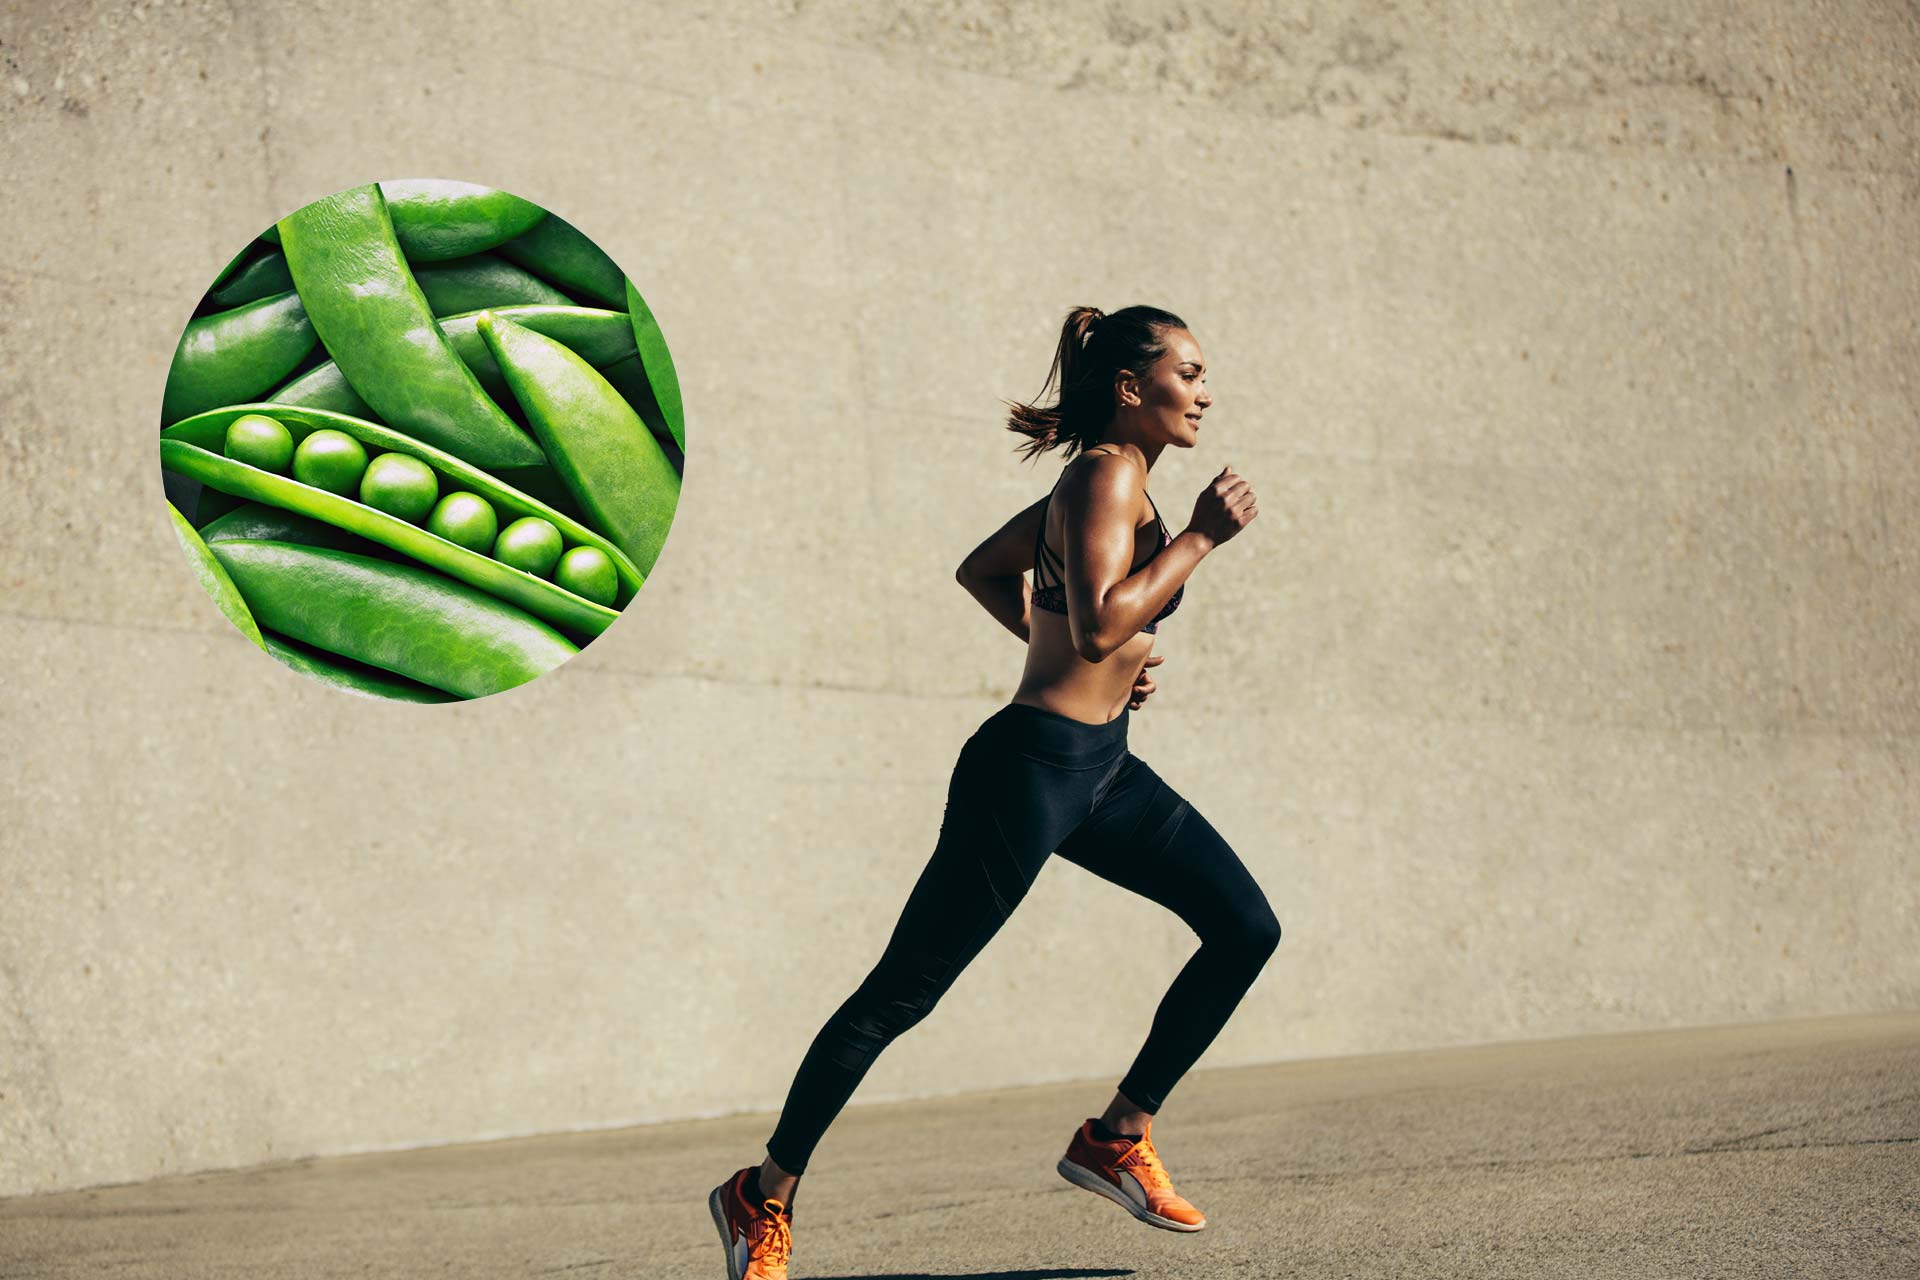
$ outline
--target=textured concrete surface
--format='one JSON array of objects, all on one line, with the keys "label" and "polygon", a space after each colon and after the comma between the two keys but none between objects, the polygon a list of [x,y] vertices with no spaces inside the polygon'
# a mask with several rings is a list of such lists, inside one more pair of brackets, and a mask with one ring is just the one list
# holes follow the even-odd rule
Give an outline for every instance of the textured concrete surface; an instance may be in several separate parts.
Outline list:
[{"label": "textured concrete surface", "polygon": [[[1279,952],[1203,1065],[1920,1006],[1920,451],[1920,179],[1914,11],[1899,3],[1567,6],[932,3],[654,5],[18,4],[0,8],[0,224],[17,250],[0,264],[0,633],[7,788],[0,851],[0,1194],[281,1159],[774,1107],[815,1028],[872,963],[933,840],[953,755],[1017,682],[1019,649],[950,579],[959,557],[1054,478],[1014,462],[996,399],[1036,393],[1065,307],[1155,301],[1187,316],[1209,356],[1215,404],[1201,448],[1156,467],[1153,491],[1172,523],[1229,460],[1262,492],[1262,519],[1195,575],[1133,745],[1241,850],[1287,930]],[[573,663],[522,691],[451,709],[384,708],[305,686],[245,646],[192,584],[165,524],[151,430],[174,341],[203,285],[254,231],[303,202],[368,179],[419,174],[493,183],[552,207],[606,247],[643,288],[676,355],[691,423],[688,481],[676,528],[640,607]],[[925,1026],[880,1060],[860,1101],[1122,1072],[1192,939],[1175,919],[1060,865]],[[1112,992],[1100,931],[1125,937],[1143,981]]]},{"label": "textured concrete surface", "polygon": [[[1155,1121],[1155,1140],[1178,1188],[1208,1214],[1208,1228],[1191,1236],[1156,1231],[1059,1178],[1053,1167],[1077,1122],[1104,1103],[1104,1084],[1051,1085],[933,1101],[851,1107],[823,1142],[796,1196],[794,1278],[1061,1280],[1070,1277],[1620,1277],[1828,1277],[1908,1279],[1920,1268],[1920,1014],[1560,1040],[1196,1072]],[[703,1193],[758,1152],[772,1118],[756,1115],[625,1130],[320,1160],[0,1201],[0,1269],[21,1280],[103,1276],[187,1280],[203,1277],[715,1277],[726,1273]]]}]

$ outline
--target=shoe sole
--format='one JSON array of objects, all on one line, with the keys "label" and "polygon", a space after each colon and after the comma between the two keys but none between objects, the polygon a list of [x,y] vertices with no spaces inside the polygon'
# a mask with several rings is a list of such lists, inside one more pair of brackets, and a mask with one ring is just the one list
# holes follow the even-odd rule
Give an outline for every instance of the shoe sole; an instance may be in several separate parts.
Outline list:
[{"label": "shoe sole", "polygon": [[1204,1217],[1199,1223],[1188,1224],[1156,1214],[1133,1201],[1122,1192],[1097,1174],[1063,1157],[1057,1164],[1057,1171],[1071,1183],[1115,1202],[1139,1220],[1159,1228],[1181,1232],[1192,1232],[1202,1230],[1206,1224]]},{"label": "shoe sole", "polygon": [[725,1250],[729,1280],[741,1280],[741,1272],[736,1270],[733,1244],[727,1223],[723,1197],[728,1184],[722,1184],[711,1192],[709,1198],[709,1208]]}]

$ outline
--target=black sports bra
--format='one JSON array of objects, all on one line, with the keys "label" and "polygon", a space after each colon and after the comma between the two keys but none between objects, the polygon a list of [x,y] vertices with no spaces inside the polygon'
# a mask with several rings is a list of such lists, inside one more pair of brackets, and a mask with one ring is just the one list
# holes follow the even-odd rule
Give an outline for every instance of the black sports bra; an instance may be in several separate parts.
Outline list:
[{"label": "black sports bra", "polygon": [[[1046,507],[1052,496],[1051,492],[1042,504],[1037,534],[1034,567],[1034,585],[1031,595],[1032,606],[1063,615],[1068,612],[1064,584],[1064,563],[1045,545]],[[1156,616],[1141,628],[1141,633],[1154,634],[1160,621],[1170,615],[1178,608],[1184,593],[1184,582],[1175,592]],[[1162,549],[1173,540],[1149,493],[1149,501],[1162,534]],[[1046,584],[1042,576],[1043,567],[1051,569],[1054,581]]]}]

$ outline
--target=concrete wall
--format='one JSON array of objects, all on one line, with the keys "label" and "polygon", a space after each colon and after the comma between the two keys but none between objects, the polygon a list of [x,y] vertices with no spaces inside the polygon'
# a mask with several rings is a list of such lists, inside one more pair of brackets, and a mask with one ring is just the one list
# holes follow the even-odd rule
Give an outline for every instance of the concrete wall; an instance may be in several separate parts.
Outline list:
[{"label": "concrete wall", "polygon": [[[776,1107],[814,1030],[867,970],[933,843],[955,752],[1016,683],[1021,651],[950,579],[960,556],[1055,477],[1014,460],[995,399],[1035,393],[1066,307],[1154,301],[1188,317],[1214,366],[1206,443],[1155,468],[1154,493],[1172,522],[1225,461],[1254,480],[1263,516],[1193,578],[1133,746],[1240,848],[1287,930],[1279,952],[1203,1065],[1920,1004],[1920,679],[1920,147],[1914,8],[1893,2],[1579,6],[941,3],[564,5],[18,4],[0,28],[5,260],[0,262],[0,633],[8,791],[0,838],[0,1194],[70,1187],[263,1160]],[[197,295],[231,253],[271,218],[349,184],[399,175],[460,177],[521,192],[585,229],[640,282],[677,356],[692,437],[682,513],[639,608],[576,661],[522,690],[446,710],[366,704],[297,680],[245,645],[191,581],[162,511],[152,427],[172,347]],[[1122,1073],[1193,938],[1161,910],[1058,862],[935,1015],[879,1062],[855,1101]]]}]

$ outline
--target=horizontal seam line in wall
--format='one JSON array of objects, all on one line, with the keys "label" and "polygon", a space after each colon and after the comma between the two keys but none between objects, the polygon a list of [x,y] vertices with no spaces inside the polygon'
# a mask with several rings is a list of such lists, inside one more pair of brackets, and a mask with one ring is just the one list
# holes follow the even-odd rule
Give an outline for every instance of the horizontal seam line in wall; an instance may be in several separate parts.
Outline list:
[{"label": "horizontal seam line in wall", "polygon": [[1768,157],[1758,160],[1711,152],[1679,152],[1646,146],[1623,152],[1594,147],[1535,145],[1464,138],[1429,130],[1343,125],[1313,110],[1279,111],[1252,109],[1211,98],[1161,94],[1130,89],[1071,87],[1046,79],[1026,77],[954,64],[916,51],[910,46],[882,49],[866,44],[790,32],[770,33],[766,26],[745,27],[723,21],[719,24],[774,39],[838,53],[862,54],[878,60],[903,57],[913,65],[1032,90],[1036,93],[1071,94],[1090,99],[1108,99],[1114,107],[1136,106],[1142,96],[1164,106],[1205,111],[1256,122],[1297,121],[1342,134],[1372,136],[1427,144],[1442,143],[1482,150],[1497,149],[1594,157],[1607,162],[1651,159],[1669,164],[1709,164],[1744,170],[1794,169],[1796,175],[1825,173],[1862,174],[1910,181],[1920,176],[1920,166],[1911,170],[1867,165],[1841,165],[1796,159]]}]

